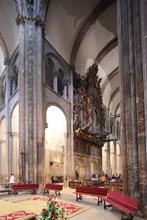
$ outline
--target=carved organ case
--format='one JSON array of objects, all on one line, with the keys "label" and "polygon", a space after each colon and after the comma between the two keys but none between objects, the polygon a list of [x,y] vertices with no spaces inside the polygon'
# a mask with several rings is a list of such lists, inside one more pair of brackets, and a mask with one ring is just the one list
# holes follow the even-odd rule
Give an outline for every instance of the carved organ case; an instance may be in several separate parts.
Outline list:
[{"label": "carved organ case", "polygon": [[[101,151],[102,151],[103,142],[99,138],[97,134],[103,131],[105,123],[104,116],[104,110],[102,106],[102,100],[100,84],[101,80],[98,76],[97,71],[98,73],[98,68],[96,64],[93,64],[88,70],[84,77],[79,75],[75,73],[74,76],[74,120],[73,126],[74,128],[74,152],[76,156],[76,162],[78,157],[87,156],[90,158],[90,161],[97,160],[97,173],[101,171],[101,159],[102,155]],[[87,176],[83,171],[81,177],[85,178],[89,176]],[[80,166],[85,166],[85,170],[88,169],[86,164]],[[96,172],[96,168],[94,171]]]}]

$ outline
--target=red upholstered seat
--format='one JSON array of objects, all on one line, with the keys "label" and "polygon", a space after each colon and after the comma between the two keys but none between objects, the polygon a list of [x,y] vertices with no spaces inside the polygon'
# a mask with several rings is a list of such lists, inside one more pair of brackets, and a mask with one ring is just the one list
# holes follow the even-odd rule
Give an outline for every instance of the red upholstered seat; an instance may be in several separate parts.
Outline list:
[{"label": "red upholstered seat", "polygon": [[11,191],[15,191],[15,194],[19,194],[18,193],[17,191],[32,190],[33,190],[33,191],[35,194],[39,187],[39,184],[14,184],[11,189]]},{"label": "red upholstered seat", "polygon": [[[111,206],[110,205],[106,205],[106,201],[107,202],[112,205],[119,209],[120,210],[125,214],[128,213],[130,216],[132,220],[133,218],[132,213],[136,213],[138,211],[140,202],[138,199],[135,199],[126,195],[125,195],[122,193],[113,191],[109,191],[106,197],[104,197],[104,207],[106,210],[107,206]],[[123,220],[123,217],[122,218]]]},{"label": "red upholstered seat", "polygon": [[59,190],[59,191],[63,189],[63,185],[51,184],[47,184],[45,185],[45,189],[55,190],[53,189]]},{"label": "red upholstered seat", "polygon": [[76,193],[84,193],[91,194],[94,195],[92,194],[101,195],[107,195],[108,189],[95,187],[77,187],[76,189]]},{"label": "red upholstered seat", "polygon": [[55,184],[46,184],[44,188],[44,195],[47,191],[48,195],[50,190],[56,191],[55,192],[55,194],[60,196],[60,194],[61,196],[60,191],[62,191],[63,187],[63,185]]},{"label": "red upholstered seat", "polygon": [[[95,187],[80,187],[80,186],[76,188],[76,193],[75,191],[76,195],[76,199],[77,201],[82,199],[81,195],[95,196],[98,197],[98,205],[101,203],[102,203],[102,199],[107,195],[108,189]],[[99,199],[100,197],[101,199],[100,201]]]},{"label": "red upholstered seat", "polygon": [[135,199],[123,194],[123,193],[112,191],[110,191],[107,196],[108,197],[104,199],[107,201],[108,200],[114,203],[121,205],[123,207],[128,209],[132,212],[137,212],[139,206],[139,202],[140,203],[138,199]]}]

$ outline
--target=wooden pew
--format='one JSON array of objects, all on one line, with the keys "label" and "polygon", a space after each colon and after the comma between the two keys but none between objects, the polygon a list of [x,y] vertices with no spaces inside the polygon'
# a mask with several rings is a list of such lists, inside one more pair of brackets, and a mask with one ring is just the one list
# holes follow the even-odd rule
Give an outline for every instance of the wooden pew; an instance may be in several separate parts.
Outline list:
[{"label": "wooden pew", "polygon": [[108,190],[104,188],[92,187],[77,187],[76,190],[75,195],[76,193],[76,201],[81,200],[82,200],[82,195],[94,196],[98,198],[98,206],[101,202],[102,203],[103,198],[107,195]]},{"label": "wooden pew", "polygon": [[[134,218],[132,214],[136,213],[138,211],[140,202],[138,199],[135,199],[125,195],[119,192],[113,191],[108,191],[108,192],[107,196],[103,198],[104,202],[104,209],[113,205],[114,206],[120,210],[121,210],[122,214],[122,219],[124,219],[124,215],[126,215],[130,218],[128,219],[132,219]],[[106,203],[107,202],[111,205],[106,205]]]},{"label": "wooden pew", "polygon": [[108,182],[110,183],[106,183],[104,184],[104,188],[106,188],[110,190],[118,191],[122,191],[123,190],[122,183],[114,182]]},{"label": "wooden pew", "polygon": [[48,195],[50,190],[55,191],[55,194],[61,196],[60,190],[61,192],[63,188],[63,185],[55,184],[46,184],[44,188],[43,187],[44,192],[45,193],[43,194],[48,193]]},{"label": "wooden pew", "polygon": [[14,192],[16,196],[18,193],[18,191],[27,191],[25,190],[29,191],[31,190],[31,192],[32,190],[34,194],[37,193],[38,187],[39,189],[39,184],[14,184],[11,189],[11,192]]}]

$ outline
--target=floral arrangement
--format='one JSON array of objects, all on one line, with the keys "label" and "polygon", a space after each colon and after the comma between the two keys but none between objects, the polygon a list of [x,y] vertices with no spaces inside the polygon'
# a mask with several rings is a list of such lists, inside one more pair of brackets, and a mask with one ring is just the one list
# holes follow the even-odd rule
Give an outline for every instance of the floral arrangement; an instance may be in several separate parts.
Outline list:
[{"label": "floral arrangement", "polygon": [[59,206],[56,200],[56,196],[53,194],[52,194],[47,203],[47,207],[42,209],[41,215],[39,215],[38,220],[67,220],[67,217],[65,213],[65,210]]}]

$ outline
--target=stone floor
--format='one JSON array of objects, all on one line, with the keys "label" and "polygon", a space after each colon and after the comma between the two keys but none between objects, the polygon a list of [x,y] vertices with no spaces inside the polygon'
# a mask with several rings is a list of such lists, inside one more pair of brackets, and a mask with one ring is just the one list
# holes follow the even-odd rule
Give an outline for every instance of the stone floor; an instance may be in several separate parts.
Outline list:
[{"label": "stone floor", "polygon": [[[84,197],[82,201],[76,202],[76,197],[74,193],[73,193],[75,190],[67,188],[63,190],[61,194],[61,197],[59,198],[58,199],[63,201],[77,204],[85,206],[90,207],[90,209],[86,211],[71,218],[73,220],[120,220],[121,218],[121,213],[115,209],[109,208],[106,210],[105,211],[102,205],[97,206],[97,200],[95,197],[85,196]],[[0,194],[0,198],[10,200],[8,201],[13,201],[13,200],[25,198],[30,197],[30,194],[23,193],[19,193],[19,195],[17,196],[13,195],[9,196],[8,195]],[[142,220],[146,218],[144,218],[136,217],[132,220]]]}]

